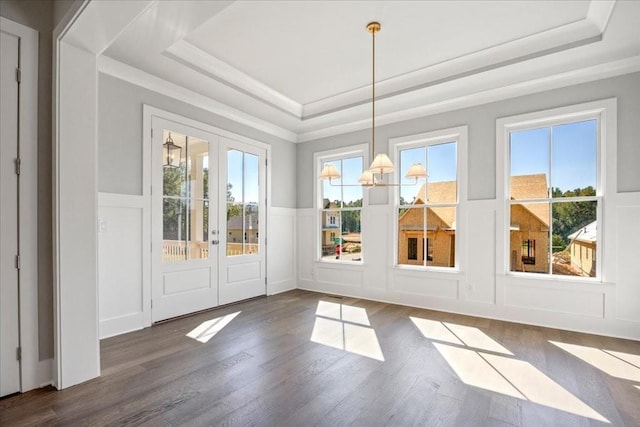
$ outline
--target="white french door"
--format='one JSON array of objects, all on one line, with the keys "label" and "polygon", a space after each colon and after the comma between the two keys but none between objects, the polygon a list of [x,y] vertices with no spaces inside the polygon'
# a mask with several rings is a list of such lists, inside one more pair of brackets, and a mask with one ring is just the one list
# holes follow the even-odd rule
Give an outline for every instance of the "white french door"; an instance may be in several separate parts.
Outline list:
[{"label": "white french door", "polygon": [[154,322],[213,307],[218,306],[218,196],[218,136],[201,130],[165,120],[153,118],[152,179],[152,321]]},{"label": "white french door", "polygon": [[225,207],[220,217],[227,218],[223,225],[224,232],[221,236],[220,242],[224,249],[220,259],[221,273],[219,284],[220,304],[226,304],[253,297],[266,294],[265,236],[266,226],[266,149],[227,138],[220,137],[221,163],[221,173],[224,178],[225,194],[221,193],[220,205]]},{"label": "white french door", "polygon": [[154,116],[152,120],[152,194],[151,198],[152,226],[152,297],[151,320],[154,322],[265,294],[266,290],[265,240],[266,150],[212,132],[205,126],[190,125]]},{"label": "white french door", "polygon": [[19,37],[0,31],[0,88],[2,95],[0,99],[0,243],[0,397],[20,391],[20,365],[17,352],[20,345],[19,324],[19,274],[16,257],[19,252],[18,241],[18,178],[15,167],[15,162],[18,157],[18,84],[15,73],[19,63]]}]

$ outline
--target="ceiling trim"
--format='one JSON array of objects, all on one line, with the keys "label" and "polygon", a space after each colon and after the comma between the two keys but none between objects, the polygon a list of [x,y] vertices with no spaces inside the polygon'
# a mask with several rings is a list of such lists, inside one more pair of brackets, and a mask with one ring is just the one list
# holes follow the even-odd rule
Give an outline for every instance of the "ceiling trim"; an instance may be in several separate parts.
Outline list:
[{"label": "ceiling trim", "polygon": [[[574,70],[510,85],[491,89],[411,108],[376,116],[376,125],[381,126],[427,116],[489,103],[573,85],[640,71],[640,55],[611,62]],[[310,131],[298,133],[298,142],[305,142],[370,128],[371,124],[371,118],[360,120]]]},{"label": "ceiling trim", "polygon": [[239,91],[279,109],[299,119],[302,118],[303,106],[267,85],[248,75],[185,40],[181,40],[169,47],[163,54],[164,55]]},{"label": "ceiling trim", "polygon": [[104,73],[160,94],[168,96],[234,121],[290,142],[297,142],[297,134],[293,132],[246,113],[203,95],[138,69],[103,55],[98,57],[98,71]]}]

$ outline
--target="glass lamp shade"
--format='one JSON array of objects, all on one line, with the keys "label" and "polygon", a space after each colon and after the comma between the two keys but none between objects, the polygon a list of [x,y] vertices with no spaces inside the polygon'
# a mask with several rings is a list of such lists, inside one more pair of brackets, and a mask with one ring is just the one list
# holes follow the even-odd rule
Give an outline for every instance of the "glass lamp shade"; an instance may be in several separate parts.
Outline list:
[{"label": "glass lamp shade", "polygon": [[319,178],[323,180],[327,179],[331,180],[332,179],[338,179],[342,176],[332,163],[327,163],[321,172]]},{"label": "glass lamp shade", "polygon": [[369,169],[373,173],[383,174],[392,172],[396,169],[386,153],[383,153],[376,155],[376,156]]},{"label": "glass lamp shade", "polygon": [[427,176],[427,172],[421,163],[416,163],[411,166],[406,175],[406,178],[415,178],[416,180],[422,178],[426,178]]},{"label": "glass lamp shade", "polygon": [[374,186],[375,184],[375,180],[373,172],[369,170],[365,170],[362,174],[358,180],[359,183],[364,186]]},{"label": "glass lamp shade", "polygon": [[180,166],[181,154],[182,148],[174,143],[169,133],[169,136],[166,141],[163,145],[163,155],[165,160],[164,167],[173,168],[177,168]]}]

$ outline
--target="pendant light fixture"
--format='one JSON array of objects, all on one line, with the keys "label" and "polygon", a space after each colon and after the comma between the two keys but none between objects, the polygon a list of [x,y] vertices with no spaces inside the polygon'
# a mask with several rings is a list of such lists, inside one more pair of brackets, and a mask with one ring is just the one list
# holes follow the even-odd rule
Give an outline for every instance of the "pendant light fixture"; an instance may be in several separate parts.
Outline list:
[{"label": "pendant light fixture", "polygon": [[182,148],[175,143],[171,137],[171,133],[169,132],[166,142],[163,145],[163,153],[165,160],[163,166],[167,168],[178,168],[180,165],[181,154]]},{"label": "pendant light fixture", "polygon": [[[367,31],[372,35],[372,121],[371,148],[371,155],[375,157],[368,170],[363,172],[358,181],[360,186],[367,187],[384,187],[397,186],[416,185],[419,179],[427,178],[427,172],[420,162],[412,165],[407,173],[406,178],[415,180],[414,182],[407,184],[382,183],[383,175],[394,171],[395,167],[386,153],[382,153],[375,155],[375,56],[375,37],[381,28],[380,22],[370,22],[366,27]],[[323,180],[329,179],[330,186],[356,186],[356,184],[333,184],[331,180],[340,178],[341,174],[332,163],[327,163],[321,172],[319,178]]]}]

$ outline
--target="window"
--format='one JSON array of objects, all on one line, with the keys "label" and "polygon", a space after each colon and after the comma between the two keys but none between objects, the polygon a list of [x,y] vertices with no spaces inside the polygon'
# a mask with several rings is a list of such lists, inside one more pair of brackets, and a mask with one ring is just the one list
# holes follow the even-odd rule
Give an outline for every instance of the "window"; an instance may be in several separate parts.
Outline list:
[{"label": "window", "polygon": [[[401,138],[393,141],[398,161],[397,179],[404,184],[396,193],[397,235],[396,265],[454,268],[457,264],[456,257],[457,221],[460,196],[459,173],[459,144],[466,134],[466,128],[457,128],[452,130],[441,131]],[[425,182],[420,182],[416,185],[408,185],[413,182],[404,177],[411,166],[416,163],[422,163],[427,169],[428,177]],[[415,253],[412,245],[404,242],[416,242]],[[417,249],[417,242],[421,242],[421,254]]]},{"label": "window", "polygon": [[331,162],[340,173],[342,178],[331,181],[325,180],[320,182],[319,196],[320,236],[320,256],[322,261],[337,260],[350,263],[362,261],[362,249],[361,224],[364,189],[359,185],[358,180],[363,171],[365,160],[363,151],[359,150],[341,154],[321,156],[317,157],[319,170]]},{"label": "window", "polygon": [[417,260],[418,258],[418,251],[417,238],[408,238],[408,243],[407,241],[408,247],[407,251],[408,253],[408,259],[411,260]]},{"label": "window", "polygon": [[[594,260],[602,258],[596,253],[601,250],[603,198],[605,192],[603,187],[604,163],[601,153],[615,146],[615,141],[610,137],[610,148],[604,138],[615,133],[615,100],[607,100],[498,120],[498,167],[504,167],[504,181],[498,179],[498,191],[502,193],[505,201],[504,222],[504,250],[503,260],[510,259],[505,270],[520,273],[555,276],[587,277],[600,277],[600,267]],[[615,170],[609,164],[607,184],[615,186]]]}]

